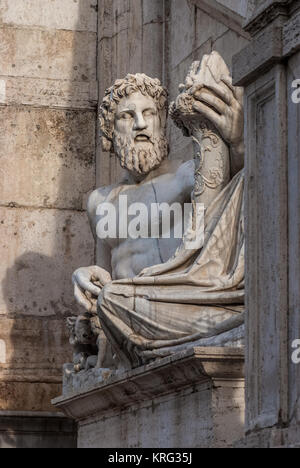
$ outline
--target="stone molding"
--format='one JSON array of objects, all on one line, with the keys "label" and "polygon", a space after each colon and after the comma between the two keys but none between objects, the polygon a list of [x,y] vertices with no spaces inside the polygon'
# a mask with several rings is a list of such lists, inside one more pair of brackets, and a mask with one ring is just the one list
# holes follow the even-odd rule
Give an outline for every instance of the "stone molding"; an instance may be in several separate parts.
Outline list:
[{"label": "stone molding", "polygon": [[161,396],[198,384],[207,382],[209,384],[220,381],[244,380],[244,353],[242,348],[206,348],[194,348],[167,358],[160,359],[150,364],[110,378],[94,386],[94,388],[84,389],[80,392],[60,397],[52,401],[53,405],[70,417],[78,421],[109,412]]},{"label": "stone molding", "polygon": [[[254,36],[250,44],[240,52],[233,57],[233,72],[234,84],[240,86],[245,86],[262,74],[270,70],[273,65],[282,61],[300,49],[300,37],[299,33],[300,21],[300,10],[294,13],[292,18],[289,17],[289,10],[288,6],[292,6],[289,0],[283,3],[281,2],[267,2],[268,7],[264,9],[260,15],[255,18],[254,22],[251,22],[244,27]],[[293,3],[294,8],[300,5],[298,1]]]},{"label": "stone molding", "polygon": [[297,52],[300,48],[300,33],[299,35],[300,27],[300,11],[284,25],[283,30],[283,38],[282,36],[283,44],[282,43],[283,51],[283,56],[286,57],[291,55]]},{"label": "stone molding", "polygon": [[294,0],[264,0],[263,2],[256,0],[252,1],[252,9],[248,13],[248,17],[243,27],[252,36],[254,36],[276,19],[280,16],[289,16],[289,11],[290,7]]},{"label": "stone molding", "polygon": [[240,86],[245,86],[250,82],[263,73],[268,71],[275,63],[279,63],[282,58],[282,25],[274,23],[270,25],[263,33],[253,39],[249,45],[233,57],[233,74],[234,84]]}]

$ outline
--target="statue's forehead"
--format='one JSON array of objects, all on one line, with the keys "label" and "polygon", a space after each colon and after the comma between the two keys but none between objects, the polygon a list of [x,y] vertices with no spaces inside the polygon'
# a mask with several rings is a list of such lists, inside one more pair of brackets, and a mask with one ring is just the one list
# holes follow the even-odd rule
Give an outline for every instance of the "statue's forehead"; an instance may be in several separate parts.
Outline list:
[{"label": "statue's forehead", "polygon": [[133,93],[130,96],[122,98],[118,105],[117,110],[119,112],[126,109],[135,111],[145,107],[152,107],[156,108],[156,104],[154,100],[149,96],[143,95],[140,91]]}]

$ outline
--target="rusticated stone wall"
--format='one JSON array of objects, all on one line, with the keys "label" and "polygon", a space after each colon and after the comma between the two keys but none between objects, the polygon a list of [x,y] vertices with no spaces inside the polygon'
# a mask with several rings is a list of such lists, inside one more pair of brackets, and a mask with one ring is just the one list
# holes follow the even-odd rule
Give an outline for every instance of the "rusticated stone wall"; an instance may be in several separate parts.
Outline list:
[{"label": "rusticated stone wall", "polygon": [[71,351],[65,329],[65,317],[77,311],[72,292],[71,275],[74,268],[94,263],[94,247],[84,210],[86,197],[95,184],[95,132],[97,93],[96,78],[97,18],[97,0],[0,0],[0,243],[0,411],[55,411],[49,400],[59,394],[63,363],[69,360]]},{"label": "rusticated stone wall", "polygon": [[[170,100],[175,99],[178,93],[178,85],[184,81],[191,63],[196,60],[200,60],[204,55],[215,50],[220,53],[230,69],[232,69],[232,56],[247,45],[249,36],[242,28],[243,19],[240,14],[243,10],[243,2],[240,0],[229,3],[233,10],[224,7],[227,2],[218,2],[210,0],[170,0],[167,25],[167,41],[165,46],[167,51],[168,63],[165,81],[170,93]],[[169,125],[170,157],[178,159],[190,159],[193,152],[190,140],[184,137],[179,129],[171,123]]]}]

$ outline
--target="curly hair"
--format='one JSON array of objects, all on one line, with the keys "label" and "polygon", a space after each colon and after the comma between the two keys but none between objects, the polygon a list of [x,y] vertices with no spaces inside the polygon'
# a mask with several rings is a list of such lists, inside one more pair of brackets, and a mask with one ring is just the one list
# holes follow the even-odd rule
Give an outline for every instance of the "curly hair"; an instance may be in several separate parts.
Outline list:
[{"label": "curly hair", "polygon": [[140,92],[145,96],[150,96],[155,102],[159,111],[165,113],[165,117],[167,116],[168,108],[167,104],[168,98],[168,94],[166,88],[163,87],[158,79],[153,79],[144,74],[129,74],[123,79],[119,79],[115,81],[114,85],[107,89],[99,110],[100,131],[102,147],[104,151],[112,151],[113,145],[114,119],[117,106],[123,97],[127,97],[136,92]]}]

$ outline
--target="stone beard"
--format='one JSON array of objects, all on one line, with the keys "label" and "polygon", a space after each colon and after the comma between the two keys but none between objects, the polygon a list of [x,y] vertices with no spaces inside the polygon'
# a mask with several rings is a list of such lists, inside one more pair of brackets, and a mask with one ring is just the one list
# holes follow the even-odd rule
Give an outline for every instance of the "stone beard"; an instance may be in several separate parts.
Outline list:
[{"label": "stone beard", "polygon": [[114,138],[114,150],[120,162],[121,167],[138,174],[146,174],[160,166],[161,162],[168,156],[168,143],[165,136],[157,137],[149,137],[149,141],[145,144],[141,145],[136,143],[130,136],[122,136],[117,134]]}]

